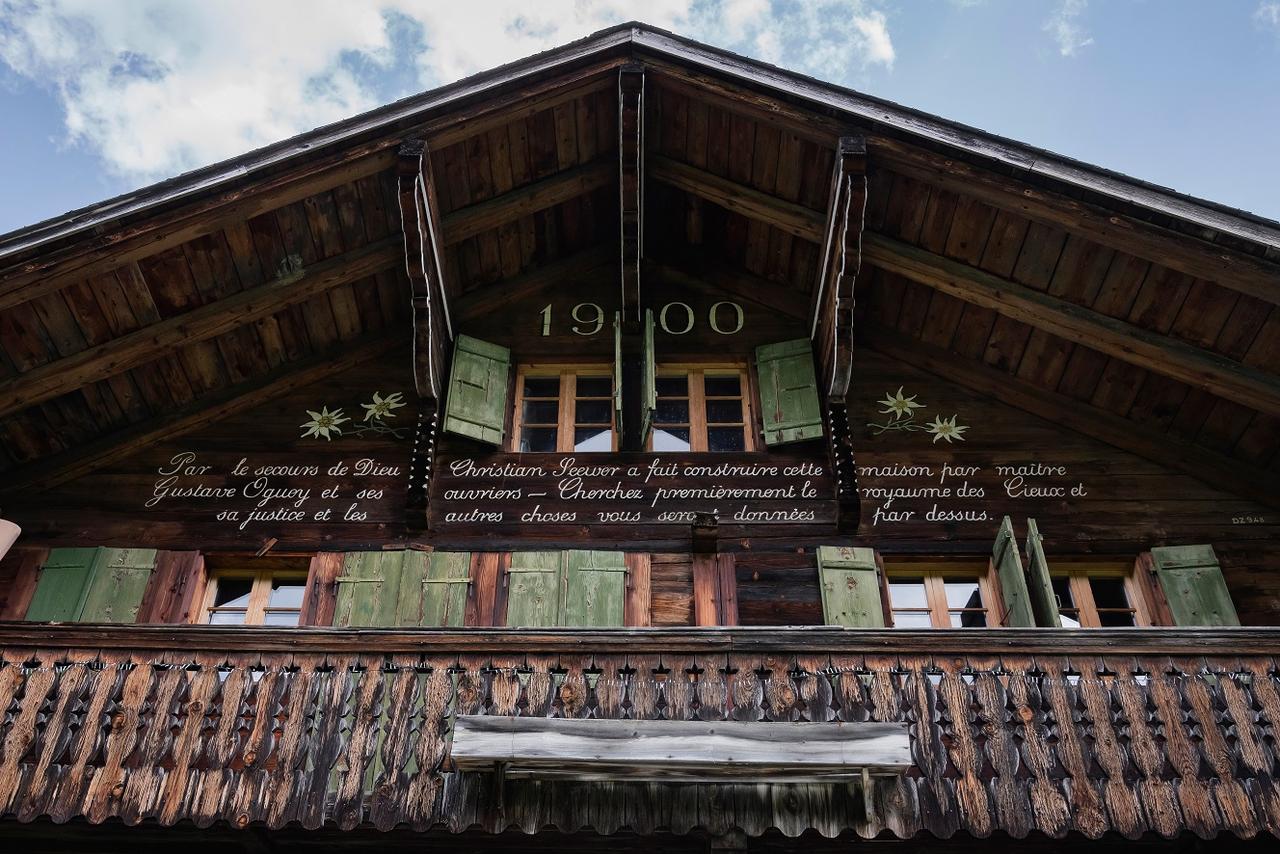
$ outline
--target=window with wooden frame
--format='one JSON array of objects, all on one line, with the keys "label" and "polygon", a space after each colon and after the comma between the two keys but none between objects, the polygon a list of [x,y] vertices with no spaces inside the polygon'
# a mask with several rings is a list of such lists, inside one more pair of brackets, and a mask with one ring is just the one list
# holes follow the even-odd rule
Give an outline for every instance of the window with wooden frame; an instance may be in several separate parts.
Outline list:
[{"label": "window with wooden frame", "polygon": [[658,365],[656,382],[657,395],[650,449],[657,452],[738,452],[754,450],[749,379],[745,366],[730,365]]},{"label": "window with wooden frame", "polygon": [[1148,593],[1142,589],[1143,583],[1129,563],[1090,563],[1056,565],[1051,570],[1051,580],[1063,628],[1084,628],[1149,626],[1157,624],[1148,605]]},{"label": "window with wooden frame", "polygon": [[[253,568],[230,565],[210,568],[207,581],[203,606],[197,616],[198,622],[215,625],[253,625],[291,627],[299,625],[307,580],[306,560],[294,561],[286,559],[261,568]],[[256,559],[248,558],[244,563],[251,564]]]},{"label": "window with wooden frame", "polygon": [[906,563],[886,566],[885,593],[892,626],[899,628],[949,628],[997,626],[1001,624],[999,602],[996,585],[988,564]]},{"label": "window with wooden frame", "polygon": [[607,452],[617,449],[613,396],[613,368],[608,365],[521,365],[517,373],[511,450],[522,453]]}]

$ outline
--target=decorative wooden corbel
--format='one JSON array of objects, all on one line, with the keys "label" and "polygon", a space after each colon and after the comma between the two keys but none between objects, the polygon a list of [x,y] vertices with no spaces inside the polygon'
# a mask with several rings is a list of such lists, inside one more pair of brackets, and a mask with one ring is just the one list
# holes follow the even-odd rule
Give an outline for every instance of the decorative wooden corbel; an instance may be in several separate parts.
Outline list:
[{"label": "decorative wooden corbel", "polygon": [[438,213],[427,148],[424,140],[408,140],[399,149],[398,174],[398,198],[404,244],[406,272],[411,286],[413,337],[413,370],[415,387],[419,397],[419,412],[408,471],[406,526],[411,533],[426,529],[429,484],[437,425],[446,387],[453,334],[439,250],[441,244]]},{"label": "decorative wooden corbel", "polygon": [[860,514],[855,464],[846,400],[850,386],[853,366],[855,285],[862,258],[862,242],[867,194],[865,139],[861,137],[841,137],[834,165],[821,272],[814,293],[811,331],[818,359],[820,389],[823,394],[828,423],[829,459],[837,487],[838,525],[841,531],[850,532],[856,529]]}]

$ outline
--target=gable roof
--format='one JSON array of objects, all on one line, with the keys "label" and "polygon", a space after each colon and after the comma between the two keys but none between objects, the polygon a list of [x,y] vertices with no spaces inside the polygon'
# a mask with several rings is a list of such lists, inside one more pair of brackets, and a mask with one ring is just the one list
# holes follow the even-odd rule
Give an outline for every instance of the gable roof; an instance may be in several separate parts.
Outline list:
[{"label": "gable roof", "polygon": [[404,233],[397,184],[404,141],[425,138],[432,197],[449,297],[463,316],[501,309],[515,297],[617,264],[618,199],[617,73],[630,62],[646,68],[650,210],[697,209],[708,230],[669,216],[651,221],[650,275],[706,280],[750,295],[776,311],[806,313],[817,273],[836,141],[847,133],[866,136],[870,178],[856,340],[918,360],[986,393],[1005,388],[1027,408],[1229,488],[1267,498],[1280,430],[1280,225],[640,25],[625,25],[0,238],[0,472],[13,468],[11,483],[46,482],[52,469],[62,478],[212,413],[227,414],[303,378],[322,379],[340,353],[372,358],[409,337]]}]

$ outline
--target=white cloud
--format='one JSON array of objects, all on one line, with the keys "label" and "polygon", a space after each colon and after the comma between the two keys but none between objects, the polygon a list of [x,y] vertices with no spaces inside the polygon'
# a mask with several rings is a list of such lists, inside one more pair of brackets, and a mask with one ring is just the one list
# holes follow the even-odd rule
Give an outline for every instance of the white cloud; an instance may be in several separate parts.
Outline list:
[{"label": "white cloud", "polygon": [[1262,0],[1254,13],[1254,19],[1259,25],[1273,29],[1280,35],[1280,3],[1275,0]]},{"label": "white cloud", "polygon": [[1086,9],[1087,0],[1061,0],[1060,5],[1042,27],[1051,34],[1057,45],[1060,55],[1067,57],[1074,56],[1081,49],[1094,43],[1093,39],[1078,19]]},{"label": "white cloud", "polygon": [[895,56],[885,15],[869,0],[545,0],[473,0],[460,4],[427,0],[269,0],[0,0],[0,63],[55,93],[65,113],[66,142],[98,153],[107,169],[134,181],[152,180],[203,165],[366,110],[409,92],[432,87],[569,41],[633,18],[843,84],[873,66],[892,67]]}]

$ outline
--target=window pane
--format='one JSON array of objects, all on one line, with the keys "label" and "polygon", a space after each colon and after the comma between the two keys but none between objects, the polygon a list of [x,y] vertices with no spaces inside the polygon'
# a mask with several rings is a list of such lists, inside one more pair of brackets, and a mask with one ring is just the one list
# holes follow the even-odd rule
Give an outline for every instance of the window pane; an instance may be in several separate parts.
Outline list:
[{"label": "window pane", "polygon": [[524,381],[524,389],[523,396],[528,397],[541,397],[558,398],[559,394],[560,380],[558,376],[555,377],[526,377]]},{"label": "window pane", "polygon": [[297,626],[300,618],[300,612],[295,610],[281,610],[279,611],[267,611],[264,615],[264,625],[273,626]]},{"label": "window pane", "polygon": [[305,583],[298,579],[286,579],[272,579],[272,589],[268,602],[269,607],[301,609],[305,587]]},{"label": "window pane", "polygon": [[742,427],[713,427],[708,429],[708,450],[715,452],[729,452],[745,450],[744,432]]},{"label": "window pane", "polygon": [[246,612],[242,610],[232,610],[230,611],[217,611],[210,613],[208,622],[212,625],[243,625],[246,618]]},{"label": "window pane", "polygon": [[537,428],[525,428],[521,431],[520,452],[554,452],[556,448],[557,430],[553,427],[539,427]]},{"label": "window pane", "polygon": [[670,428],[666,429],[654,429],[653,434],[653,451],[688,451],[690,447],[689,437],[690,433],[688,428]]},{"label": "window pane", "polygon": [[741,400],[708,400],[706,405],[707,413],[707,422],[712,423],[742,423],[742,405]]},{"label": "window pane", "polygon": [[953,611],[949,612],[950,623],[952,627],[972,628],[973,627],[986,627],[986,615],[984,611],[974,610],[967,610],[965,611]]},{"label": "window pane", "polygon": [[888,585],[891,605],[896,608],[928,608],[923,579],[912,579],[898,578],[890,580]]},{"label": "window pane", "polygon": [[612,430],[608,428],[589,427],[575,429],[574,450],[584,452],[608,452],[612,450]]},{"label": "window pane", "polygon": [[932,623],[930,614],[927,612],[903,612],[893,611],[893,618],[894,628],[924,628],[931,627]]},{"label": "window pane", "polygon": [[1052,589],[1057,598],[1060,609],[1073,609],[1075,605],[1071,592],[1069,577],[1052,577]]},{"label": "window pane", "polygon": [[581,397],[612,397],[612,379],[607,376],[578,376],[576,382],[576,396]]},{"label": "window pane", "polygon": [[688,381],[687,376],[657,376],[656,381],[656,390],[659,397],[688,397]]},{"label": "window pane", "polygon": [[1096,606],[1100,609],[1111,608],[1117,608],[1126,609],[1130,607],[1125,591],[1123,580],[1119,578],[1104,578],[1094,577],[1089,579]]},{"label": "window pane", "polygon": [[1119,610],[1115,611],[1099,611],[1099,621],[1102,627],[1130,627],[1136,625],[1133,613],[1126,610]]},{"label": "window pane", "polygon": [[580,400],[576,402],[575,421],[579,424],[607,424],[611,423],[612,407],[612,402],[609,398],[604,400]]},{"label": "window pane", "polygon": [[523,407],[522,424],[557,424],[559,407],[558,401],[536,401],[524,400]]},{"label": "window pane", "polygon": [[737,374],[726,376],[716,376],[708,375],[704,377],[705,394],[709,397],[722,396],[741,396],[741,389],[740,378]]},{"label": "window pane", "polygon": [[670,423],[685,424],[689,423],[689,404],[687,400],[658,399],[654,420],[659,423]]},{"label": "window pane", "polygon": [[1060,619],[1063,627],[1068,628],[1077,628],[1081,626],[1078,616],[1078,612],[1063,610],[1060,613]]},{"label": "window pane", "polygon": [[979,588],[976,580],[946,580],[944,584],[947,605],[952,608],[983,608]]},{"label": "window pane", "polygon": [[214,607],[227,606],[241,608],[247,608],[253,583],[252,579],[228,578],[218,578],[214,602]]}]

